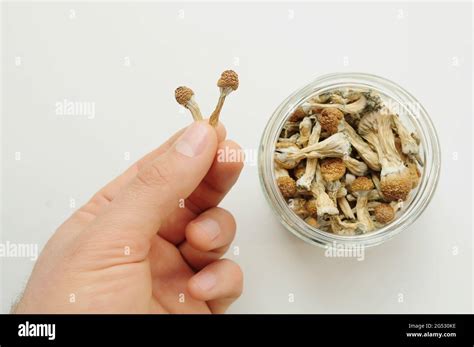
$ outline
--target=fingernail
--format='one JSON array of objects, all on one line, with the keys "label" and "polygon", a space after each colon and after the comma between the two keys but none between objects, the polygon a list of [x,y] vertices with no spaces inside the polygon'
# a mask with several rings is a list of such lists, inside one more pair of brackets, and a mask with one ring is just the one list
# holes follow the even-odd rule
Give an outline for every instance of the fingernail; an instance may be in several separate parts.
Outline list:
[{"label": "fingernail", "polygon": [[196,275],[194,279],[199,288],[205,291],[207,291],[213,288],[216,284],[216,276],[213,274],[209,272],[205,272],[197,275]]},{"label": "fingernail", "polygon": [[189,126],[181,137],[177,141],[175,145],[176,151],[186,156],[190,157],[194,157],[200,154],[204,149],[207,142],[208,131],[205,125],[201,122],[195,122]]},{"label": "fingernail", "polygon": [[208,236],[210,240],[212,240],[216,239],[220,232],[220,227],[218,223],[214,220],[209,218],[205,218],[207,219],[200,220],[195,224]]}]

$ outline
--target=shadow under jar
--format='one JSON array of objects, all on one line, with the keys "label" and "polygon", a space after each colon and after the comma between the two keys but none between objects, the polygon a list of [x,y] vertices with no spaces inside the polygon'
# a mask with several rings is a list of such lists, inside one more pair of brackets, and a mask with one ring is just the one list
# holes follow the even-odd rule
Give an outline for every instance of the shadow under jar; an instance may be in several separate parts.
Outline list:
[{"label": "shadow under jar", "polygon": [[[264,131],[260,145],[258,162],[260,178],[264,193],[272,209],[286,228],[291,232],[306,242],[324,247],[335,244],[356,245],[367,247],[380,244],[388,240],[405,229],[415,221],[429,204],[438,183],[441,162],[439,141],[434,127],[425,109],[414,97],[401,87],[390,81],[378,76],[361,73],[336,73],[321,76],[308,85],[298,90],[283,101],[273,114]],[[351,90],[372,91],[379,95],[382,101],[390,111],[398,115],[400,120],[408,130],[417,134],[419,138],[419,157],[423,165],[420,169],[420,176],[418,186],[412,190],[393,220],[389,223],[369,232],[352,235],[340,235],[319,229],[308,224],[288,207],[288,203],[282,195],[276,183],[274,154],[276,145],[284,125],[297,108],[315,96],[336,90]]]}]

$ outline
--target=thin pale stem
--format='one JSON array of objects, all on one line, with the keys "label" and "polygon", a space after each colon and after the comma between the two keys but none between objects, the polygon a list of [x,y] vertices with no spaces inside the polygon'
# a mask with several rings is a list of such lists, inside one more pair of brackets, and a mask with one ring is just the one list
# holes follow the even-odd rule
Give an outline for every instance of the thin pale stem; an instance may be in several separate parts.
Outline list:
[{"label": "thin pale stem", "polygon": [[221,92],[218,102],[215,109],[211,115],[209,119],[209,121],[210,125],[215,127],[217,124],[219,120],[219,116],[225,100],[226,96],[225,94]]},{"label": "thin pale stem", "polygon": [[199,121],[203,119],[200,109],[196,102],[195,102],[189,101],[186,106],[190,111],[193,117],[194,121]]}]

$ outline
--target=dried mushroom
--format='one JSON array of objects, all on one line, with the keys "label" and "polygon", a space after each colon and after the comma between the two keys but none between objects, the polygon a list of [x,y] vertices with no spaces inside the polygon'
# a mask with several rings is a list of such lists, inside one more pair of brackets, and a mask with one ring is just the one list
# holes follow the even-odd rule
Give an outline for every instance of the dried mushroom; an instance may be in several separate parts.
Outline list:
[{"label": "dried mushroom", "polygon": [[225,99],[229,94],[237,89],[239,85],[239,81],[237,73],[232,70],[225,70],[221,75],[217,83],[220,90],[220,94],[217,105],[216,105],[215,109],[211,115],[209,121],[210,125],[216,126],[219,120],[219,116],[224,103]]},{"label": "dried mushroom", "polygon": [[[312,182],[315,176],[317,163],[318,159],[316,158],[310,158],[306,160],[306,164],[304,174],[300,177],[298,177],[297,186],[305,189],[310,191]],[[308,143],[309,146],[316,144],[319,140],[320,135],[321,131],[321,127],[318,122],[312,127],[311,135],[309,136]]]},{"label": "dried mushroom", "polygon": [[179,86],[175,91],[175,98],[178,103],[190,110],[194,120],[198,121],[203,119],[200,109],[194,97],[194,92],[189,88],[185,86]]},{"label": "dried mushroom", "polygon": [[359,222],[363,225],[363,232],[368,232],[373,230],[374,228],[368,209],[367,210],[368,196],[369,192],[374,188],[374,184],[370,178],[364,176],[358,177],[353,181],[351,185],[351,189],[353,193],[357,198],[356,209],[357,218]]},{"label": "dried mushroom", "polygon": [[290,208],[309,225],[330,233],[349,236],[371,232],[393,221],[404,202],[408,200],[411,191],[417,187],[421,178],[422,161],[420,154],[420,140],[417,134],[409,131],[398,115],[390,111],[384,104],[381,97],[374,90],[334,89],[312,97],[295,108],[283,126],[275,148],[274,156],[277,185]]},{"label": "dried mushroom", "polygon": [[276,167],[275,170],[275,175],[277,184],[282,194],[285,198],[289,198],[293,197],[296,193],[296,183],[294,179],[289,175],[287,170],[284,168]]},{"label": "dried mushroom", "polygon": [[374,214],[376,221],[382,224],[386,224],[392,221],[395,217],[395,211],[390,204],[380,203],[374,209]]}]

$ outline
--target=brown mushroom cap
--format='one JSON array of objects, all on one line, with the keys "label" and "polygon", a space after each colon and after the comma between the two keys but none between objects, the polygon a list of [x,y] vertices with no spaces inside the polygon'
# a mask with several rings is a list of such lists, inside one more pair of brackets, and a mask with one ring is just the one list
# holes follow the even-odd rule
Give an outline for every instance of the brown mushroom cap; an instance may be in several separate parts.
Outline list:
[{"label": "brown mushroom cap", "polygon": [[232,70],[225,70],[221,75],[217,83],[217,86],[221,88],[230,88],[235,91],[238,87],[239,85],[239,81],[238,76],[236,72]]},{"label": "brown mushroom cap", "polygon": [[299,121],[305,117],[306,117],[306,114],[301,106],[297,108],[296,108],[294,112],[291,115],[288,120],[293,122],[298,121]]},{"label": "brown mushroom cap", "polygon": [[331,182],[341,179],[344,175],[346,171],[346,166],[341,158],[328,158],[321,160],[320,170],[323,177],[326,181]]},{"label": "brown mushroom cap", "polygon": [[404,170],[408,173],[404,175],[389,175],[382,178],[380,186],[383,195],[387,200],[391,201],[406,200],[410,191],[411,191],[413,182],[408,170]]},{"label": "brown mushroom cap", "polygon": [[330,135],[337,133],[338,129],[339,122],[343,119],[344,115],[341,111],[335,108],[327,108],[322,110],[322,111],[318,116],[318,120],[321,126],[322,132],[326,132]]},{"label": "brown mushroom cap", "polygon": [[295,169],[294,167],[293,174],[296,179],[297,179],[301,178],[304,174],[306,170],[306,166],[305,165],[301,165],[301,162]]},{"label": "brown mushroom cap", "polygon": [[175,91],[175,98],[178,103],[184,106],[189,102],[192,97],[193,97],[194,93],[191,89],[185,86],[179,86]]},{"label": "brown mushroom cap", "polygon": [[279,188],[284,198],[290,198],[295,196],[297,189],[295,180],[288,176],[278,177],[277,182],[278,188]]},{"label": "brown mushroom cap", "polygon": [[372,180],[370,178],[363,176],[359,176],[361,177],[357,177],[352,183],[351,186],[351,190],[355,192],[358,191],[368,191],[374,189],[374,185]]},{"label": "brown mushroom cap", "polygon": [[389,204],[381,203],[375,207],[374,212],[375,218],[377,222],[384,224],[386,224],[393,220],[395,216],[395,211]]},{"label": "brown mushroom cap", "polygon": [[319,224],[316,218],[312,217],[307,217],[305,220],[306,223],[313,227],[319,227]]},{"label": "brown mushroom cap", "polygon": [[317,214],[317,199],[309,199],[311,200],[307,200],[307,201],[305,204],[305,208],[309,213],[312,216],[316,216]]}]

